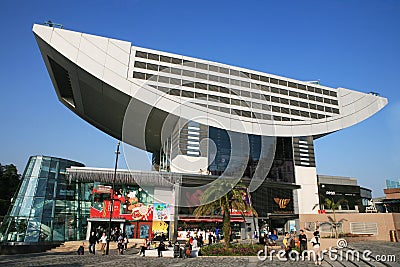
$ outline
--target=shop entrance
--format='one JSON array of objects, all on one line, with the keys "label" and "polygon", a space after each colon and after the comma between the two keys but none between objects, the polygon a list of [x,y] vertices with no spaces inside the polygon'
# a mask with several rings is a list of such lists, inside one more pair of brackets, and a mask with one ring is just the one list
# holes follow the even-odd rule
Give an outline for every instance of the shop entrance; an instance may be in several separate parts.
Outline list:
[{"label": "shop entrance", "polygon": [[149,238],[152,232],[152,222],[143,221],[143,222],[138,221],[140,222],[134,221],[136,222],[126,222],[125,224],[125,228],[124,230],[128,237],[129,238]]}]

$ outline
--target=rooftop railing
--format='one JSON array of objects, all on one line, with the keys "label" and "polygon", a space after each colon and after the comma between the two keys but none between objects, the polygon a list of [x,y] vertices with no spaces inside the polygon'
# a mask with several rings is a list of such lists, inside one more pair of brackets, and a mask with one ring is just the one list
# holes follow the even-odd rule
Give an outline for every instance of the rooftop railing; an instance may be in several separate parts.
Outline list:
[{"label": "rooftop railing", "polygon": [[58,28],[63,29],[63,25],[58,23],[55,23],[50,20],[49,20],[45,22],[44,21],[43,25],[55,28]]}]

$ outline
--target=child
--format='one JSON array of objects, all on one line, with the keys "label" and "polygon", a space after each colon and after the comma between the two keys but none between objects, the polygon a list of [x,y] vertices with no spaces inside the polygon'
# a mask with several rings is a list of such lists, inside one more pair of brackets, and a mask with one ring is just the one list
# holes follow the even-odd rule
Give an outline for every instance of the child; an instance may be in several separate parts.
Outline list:
[{"label": "child", "polygon": [[78,255],[84,255],[84,243],[82,243],[79,247],[77,251]]}]

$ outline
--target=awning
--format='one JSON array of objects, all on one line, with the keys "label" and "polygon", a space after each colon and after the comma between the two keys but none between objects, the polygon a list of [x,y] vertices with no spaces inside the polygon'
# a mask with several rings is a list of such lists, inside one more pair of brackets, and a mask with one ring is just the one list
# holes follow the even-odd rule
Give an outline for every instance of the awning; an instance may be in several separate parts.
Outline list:
[{"label": "awning", "polygon": [[[223,218],[221,217],[211,217],[213,218],[207,217],[203,217],[199,218],[193,217],[187,217],[179,216],[178,220],[184,222],[222,222]],[[245,222],[245,220],[241,217],[231,217],[230,220],[230,222]]]}]

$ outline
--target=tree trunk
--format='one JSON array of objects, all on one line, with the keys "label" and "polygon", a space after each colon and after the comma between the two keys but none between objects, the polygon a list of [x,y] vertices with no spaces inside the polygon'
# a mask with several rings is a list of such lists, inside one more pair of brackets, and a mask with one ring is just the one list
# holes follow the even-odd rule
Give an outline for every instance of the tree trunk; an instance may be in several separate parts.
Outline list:
[{"label": "tree trunk", "polygon": [[227,198],[227,196],[225,196],[225,202],[226,202],[223,208],[224,211],[223,216],[223,231],[224,237],[225,247],[227,250],[230,246],[230,236],[231,230],[230,221],[229,202]]}]

